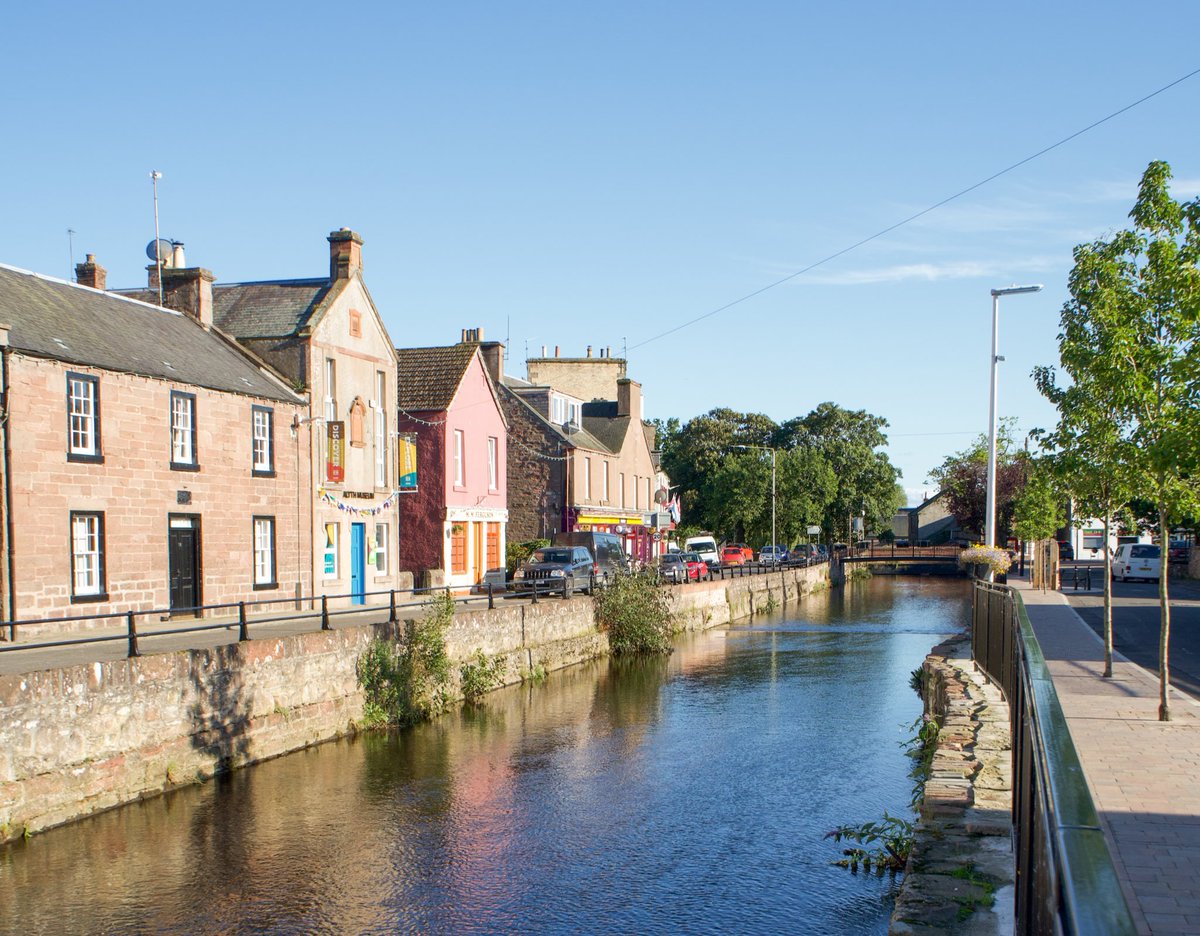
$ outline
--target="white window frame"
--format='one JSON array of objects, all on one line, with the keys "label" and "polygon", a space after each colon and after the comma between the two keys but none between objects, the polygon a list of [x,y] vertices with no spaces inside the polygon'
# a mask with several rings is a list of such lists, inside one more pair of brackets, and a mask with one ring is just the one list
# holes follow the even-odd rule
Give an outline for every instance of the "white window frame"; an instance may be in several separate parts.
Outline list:
[{"label": "white window frame", "polygon": [[101,456],[100,437],[100,426],[99,379],[91,375],[67,373],[68,446],[68,455],[84,459],[95,459]]},{"label": "white window frame", "polygon": [[336,378],[337,374],[336,359],[328,356],[325,360],[325,418],[327,422],[335,422],[338,418],[336,387]]},{"label": "white window frame", "polygon": [[170,415],[171,465],[178,467],[194,467],[198,464],[196,448],[196,398],[194,394],[175,391],[170,392]]},{"label": "white window frame", "polygon": [[610,491],[609,478],[609,463],[607,459],[602,462],[602,493],[601,502],[605,504],[609,503],[609,495]]},{"label": "white window frame", "polygon": [[584,457],[584,500],[586,504],[591,501],[591,461],[590,457]]},{"label": "white window frame", "polygon": [[388,575],[388,539],[389,525],[385,523],[376,523],[375,528],[375,575]]},{"label": "white window frame", "polygon": [[488,437],[488,490],[493,492],[498,491],[498,437]]},{"label": "white window frame", "polygon": [[386,415],[386,392],[387,382],[386,373],[382,371],[377,371],[377,397],[375,411],[374,429],[375,439],[375,486],[379,489],[388,488],[387,453],[388,439]]},{"label": "white window frame", "polygon": [[72,512],[70,520],[71,524],[71,592],[73,600],[88,600],[105,597],[104,566],[104,525],[102,512]]},{"label": "white window frame", "polygon": [[252,473],[259,475],[274,475],[273,426],[273,411],[270,407],[254,406],[252,410]]},{"label": "white window frame", "polygon": [[457,487],[464,487],[466,483],[465,476],[465,462],[464,458],[465,448],[465,442],[464,431],[460,429],[454,429],[454,485]]},{"label": "white window frame", "polygon": [[253,521],[253,585],[257,588],[277,586],[276,563],[276,545],[275,518],[268,516],[254,516]]}]

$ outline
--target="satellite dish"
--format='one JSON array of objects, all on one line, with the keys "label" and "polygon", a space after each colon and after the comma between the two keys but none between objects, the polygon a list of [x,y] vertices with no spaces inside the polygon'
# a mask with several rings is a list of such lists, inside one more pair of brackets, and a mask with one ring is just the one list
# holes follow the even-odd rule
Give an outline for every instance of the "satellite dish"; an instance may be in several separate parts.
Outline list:
[{"label": "satellite dish", "polygon": [[655,502],[660,505],[664,505],[668,503],[670,499],[669,492],[667,489],[661,488],[655,492],[654,497]]},{"label": "satellite dish", "polygon": [[169,261],[173,253],[173,244],[169,239],[158,238],[160,239],[150,241],[146,248],[146,254],[150,260],[154,260]]}]

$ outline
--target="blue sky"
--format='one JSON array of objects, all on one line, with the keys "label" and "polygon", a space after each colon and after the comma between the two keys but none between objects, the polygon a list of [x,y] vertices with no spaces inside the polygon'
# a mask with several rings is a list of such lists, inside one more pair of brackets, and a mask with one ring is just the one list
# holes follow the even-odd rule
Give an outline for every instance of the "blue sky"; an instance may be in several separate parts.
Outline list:
[{"label": "blue sky", "polygon": [[211,268],[221,282],[324,274],[328,231],[346,225],[363,234],[367,281],[397,345],[449,344],[469,325],[509,342],[510,373],[522,373],[525,349],[629,346],[631,375],[644,384],[648,416],[689,418],[720,404],[785,420],[830,399],[889,419],[892,457],[913,500],[927,490],[927,471],[986,428],[991,286],[1040,281],[1045,292],[1004,301],[1001,325],[1001,415],[1018,417],[1020,433],[1054,420],[1028,378],[1033,365],[1054,362],[1056,328],[1073,246],[1124,225],[1140,173],[1153,158],[1172,163],[1177,197],[1200,194],[1200,75],[902,229],[731,309],[657,341],[648,340],[843,248],[1050,144],[1198,67],[1194,2],[1156,3],[1151,20],[1128,4],[742,3],[203,4],[23,4],[6,13],[6,51],[0,62],[8,120],[0,164],[0,262],[67,277],[69,227],[74,229],[76,260],[93,251],[115,287],[141,284],[153,227],[149,169],[159,169],[161,233],[186,242],[189,262]]}]

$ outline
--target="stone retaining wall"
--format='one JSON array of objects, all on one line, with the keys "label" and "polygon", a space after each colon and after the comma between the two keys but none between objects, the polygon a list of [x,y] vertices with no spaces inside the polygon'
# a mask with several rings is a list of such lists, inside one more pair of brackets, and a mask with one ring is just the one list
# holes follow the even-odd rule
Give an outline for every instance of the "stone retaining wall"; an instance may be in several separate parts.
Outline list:
[{"label": "stone retaining wall", "polygon": [[[0,842],[348,733],[361,718],[363,701],[355,664],[373,638],[395,636],[387,624],[346,628],[233,644],[209,650],[193,650],[0,677]],[[595,628],[592,600],[578,596],[567,601],[555,599],[457,613],[447,633],[447,648],[453,661],[465,660],[477,650],[507,659],[506,680],[513,683],[535,668],[551,671],[606,654],[607,636]],[[825,586],[825,566],[720,582],[695,583],[669,588],[669,601],[681,629],[698,630],[726,623]]]},{"label": "stone retaining wall", "polygon": [[1012,932],[1014,861],[1011,840],[1011,742],[1008,707],[998,689],[973,669],[968,638],[957,637],[934,648],[923,663],[925,715],[936,719],[941,726],[908,863],[889,929],[890,936],[949,934],[1006,934]]}]

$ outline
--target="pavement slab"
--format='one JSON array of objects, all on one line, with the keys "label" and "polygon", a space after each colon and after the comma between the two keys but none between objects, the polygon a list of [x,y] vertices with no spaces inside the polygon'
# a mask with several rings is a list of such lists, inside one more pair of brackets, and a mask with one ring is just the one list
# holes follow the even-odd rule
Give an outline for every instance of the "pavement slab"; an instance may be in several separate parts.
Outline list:
[{"label": "pavement slab", "polygon": [[1031,589],[1027,583],[1015,580],[1049,669],[1114,860],[1120,881],[1139,933],[1200,933],[1200,767],[1200,706],[1187,694],[1171,689],[1171,722],[1158,721],[1159,677],[1115,653],[1113,678],[1103,678],[1103,644],[1061,593]]}]

